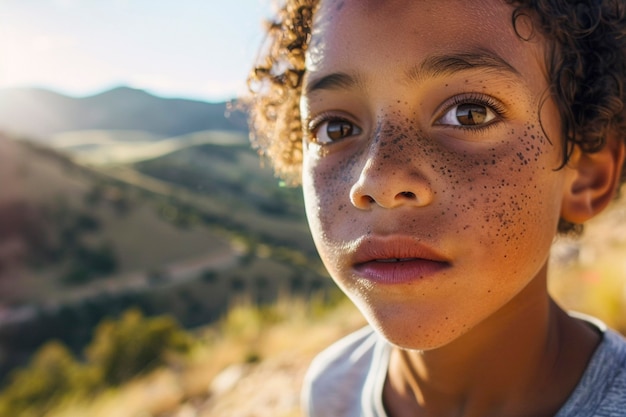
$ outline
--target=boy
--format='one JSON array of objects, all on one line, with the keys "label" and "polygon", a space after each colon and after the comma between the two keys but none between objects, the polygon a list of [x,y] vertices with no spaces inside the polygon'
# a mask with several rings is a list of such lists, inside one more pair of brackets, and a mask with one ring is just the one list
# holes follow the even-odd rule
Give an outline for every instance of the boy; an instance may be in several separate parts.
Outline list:
[{"label": "boy", "polygon": [[291,0],[283,8],[280,21],[270,28],[270,44],[250,80],[255,92],[251,124],[258,144],[273,160],[278,172],[293,180],[301,173],[308,220],[321,257],[334,280],[359,308],[371,325],[328,348],[313,362],[304,386],[305,412],[311,416],[626,416],[626,341],[592,319],[567,314],[549,298],[546,286],[549,251],[555,233],[573,230],[607,207],[620,183],[625,151],[626,5],[621,1],[564,1],[443,0]]}]

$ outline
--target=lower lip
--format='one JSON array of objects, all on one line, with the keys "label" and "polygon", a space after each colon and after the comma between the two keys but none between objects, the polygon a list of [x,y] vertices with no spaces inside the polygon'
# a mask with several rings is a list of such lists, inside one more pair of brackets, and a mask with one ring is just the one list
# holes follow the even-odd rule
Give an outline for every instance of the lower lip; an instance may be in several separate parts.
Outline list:
[{"label": "lower lip", "polygon": [[378,262],[374,261],[356,265],[354,269],[359,277],[381,284],[402,284],[411,283],[429,278],[450,267],[450,263],[440,262],[422,259],[411,260],[395,262]]}]

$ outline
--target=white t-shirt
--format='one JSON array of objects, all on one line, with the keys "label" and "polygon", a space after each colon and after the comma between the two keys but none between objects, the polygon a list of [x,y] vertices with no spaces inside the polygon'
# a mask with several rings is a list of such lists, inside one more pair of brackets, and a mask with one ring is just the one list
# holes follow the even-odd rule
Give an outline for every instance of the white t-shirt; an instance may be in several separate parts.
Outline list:
[{"label": "white t-shirt", "polygon": [[[368,326],[351,334],[332,345],[317,356],[312,363],[305,378],[302,394],[304,414],[309,417],[387,417],[382,401],[382,393],[391,351],[391,345]],[[592,325],[596,326],[603,335],[603,339],[593,355],[580,381],[572,394],[555,417],[626,417],[626,340],[620,335],[596,320],[588,320]]]}]

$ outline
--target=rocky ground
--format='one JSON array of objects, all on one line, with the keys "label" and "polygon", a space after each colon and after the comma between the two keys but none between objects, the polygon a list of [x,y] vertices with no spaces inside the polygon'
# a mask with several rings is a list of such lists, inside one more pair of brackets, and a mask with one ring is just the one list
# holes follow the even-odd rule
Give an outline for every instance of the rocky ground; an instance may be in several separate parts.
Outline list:
[{"label": "rocky ground", "polygon": [[363,326],[365,322],[358,311],[347,302],[320,323],[312,323],[310,328],[294,330],[292,345],[255,363],[239,363],[228,366],[215,377],[204,394],[193,397],[182,403],[176,411],[163,417],[301,417],[300,404],[300,395],[303,379],[310,362],[317,353],[334,341]]}]

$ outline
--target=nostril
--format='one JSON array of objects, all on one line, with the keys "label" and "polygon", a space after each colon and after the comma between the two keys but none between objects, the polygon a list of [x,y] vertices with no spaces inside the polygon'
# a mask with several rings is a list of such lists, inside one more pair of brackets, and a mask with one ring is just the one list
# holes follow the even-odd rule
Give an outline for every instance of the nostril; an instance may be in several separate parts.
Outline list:
[{"label": "nostril", "polygon": [[362,210],[370,210],[376,206],[384,208],[392,208],[406,205],[416,207],[428,205],[432,200],[430,193],[430,188],[425,185],[419,184],[393,184],[371,181],[366,183],[360,180],[350,188],[350,201],[353,207]]}]

